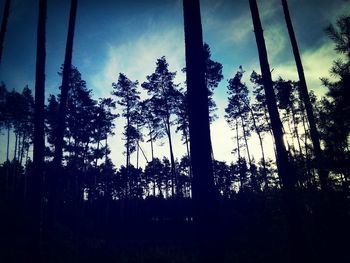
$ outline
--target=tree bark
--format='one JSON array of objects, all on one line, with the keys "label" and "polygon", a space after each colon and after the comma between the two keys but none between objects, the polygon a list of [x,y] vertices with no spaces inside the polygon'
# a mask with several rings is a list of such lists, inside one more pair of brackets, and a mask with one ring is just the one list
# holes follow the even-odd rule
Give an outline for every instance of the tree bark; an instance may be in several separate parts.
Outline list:
[{"label": "tree bark", "polygon": [[63,68],[61,90],[61,95],[59,109],[57,130],[56,131],[56,137],[54,159],[53,163],[54,165],[54,170],[51,174],[49,190],[48,218],[48,222],[51,226],[53,225],[56,212],[57,200],[57,195],[60,187],[59,184],[60,183],[59,179],[62,169],[63,148],[64,140],[65,122],[67,107],[67,100],[70,80],[70,76],[72,64],[72,58],[75,24],[77,8],[77,0],[71,0],[70,13],[68,25],[67,42],[66,40],[65,56]]},{"label": "tree bark", "polygon": [[31,234],[33,239],[31,252],[33,252],[32,256],[35,261],[39,261],[40,253],[41,231],[41,196],[44,165],[44,150],[45,146],[44,137],[44,111],[45,89],[45,69],[46,51],[45,47],[46,41],[46,24],[47,4],[47,0],[39,0],[39,12],[37,36],[36,72],[35,87],[34,125],[33,156],[33,171],[29,180],[29,184],[28,191],[30,203],[29,207],[31,229]]},{"label": "tree bark", "polygon": [[18,140],[18,133],[15,133],[15,143],[14,150],[13,155],[14,153],[13,158],[14,163],[17,159],[17,154]]},{"label": "tree bark", "polygon": [[269,187],[267,175],[266,162],[265,155],[262,138],[261,133],[258,128],[256,122],[256,120],[254,116],[254,113],[251,107],[248,107],[250,112],[252,116],[253,125],[256,132],[257,133],[260,145],[261,152],[262,156],[263,172],[263,178],[265,182],[265,188],[267,188]]},{"label": "tree bark", "polygon": [[61,166],[63,154],[63,150],[65,123],[67,98],[69,89],[70,75],[72,64],[73,42],[74,38],[75,24],[77,9],[77,0],[71,0],[70,15],[69,19],[67,39],[65,53],[65,57],[62,76],[61,95],[59,109],[58,120],[58,124],[56,134],[55,153],[54,162],[57,168]]},{"label": "tree bark", "polygon": [[171,170],[171,189],[172,197],[174,198],[177,194],[177,189],[175,189],[177,182],[176,178],[175,161],[173,151],[172,139],[171,135],[170,124],[169,117],[166,122],[166,132],[168,137],[170,154]]},{"label": "tree bark", "polygon": [[153,162],[154,158],[154,154],[153,143],[153,138],[152,129],[149,123],[149,128],[150,132],[149,134],[150,138],[151,152],[151,159]]},{"label": "tree bark", "polygon": [[195,220],[198,230],[197,235],[200,246],[200,258],[209,262],[219,262],[218,257],[221,253],[215,253],[214,246],[209,245],[218,245],[217,239],[215,238],[213,226],[215,223],[216,214],[215,209],[216,205],[215,203],[216,195],[214,185],[213,170],[211,154],[211,146],[209,116],[208,101],[208,91],[205,84],[204,70],[205,68],[203,52],[203,42],[199,0],[183,0],[184,21],[185,43],[186,66],[188,101],[190,147],[193,178],[193,196],[195,211]]},{"label": "tree bark", "polygon": [[251,182],[253,187],[255,191],[260,191],[260,189],[259,189],[255,175],[252,164],[252,160],[251,157],[248,143],[246,133],[244,121],[242,116],[240,116],[242,124],[243,137],[244,139],[247,152],[247,154],[251,176]]},{"label": "tree bark", "polygon": [[324,166],[325,160],[324,160],[320,145],[320,137],[317,128],[312,106],[308,92],[302,63],[297,42],[294,31],[288,7],[287,0],[282,0],[282,4],[287,27],[292,47],[296,65],[299,78],[300,81],[299,90],[301,97],[304,103],[310,128],[310,135],[312,143],[318,171],[321,184],[321,188],[326,192],[328,191],[328,172]]},{"label": "tree bark", "polygon": [[296,137],[298,145],[299,153],[301,155],[303,154],[301,145],[299,133],[298,128],[298,123],[297,123],[295,110],[293,104],[291,107],[291,111],[293,123],[294,129],[294,133]]},{"label": "tree bark", "polygon": [[8,124],[7,127],[7,142],[6,157],[6,161],[9,161],[9,149],[10,133],[10,124]]},{"label": "tree bark", "polygon": [[2,57],[4,44],[5,36],[7,28],[8,20],[10,12],[10,0],[6,0],[4,8],[3,16],[1,25],[0,36],[0,65],[1,63]]},{"label": "tree bark", "polygon": [[268,59],[264,36],[256,0],[249,0],[257,46],[259,55],[260,64],[264,86],[266,97],[266,101],[270,117],[272,129],[275,141],[277,156],[277,164],[278,172],[282,185],[282,191],[286,209],[287,219],[288,220],[290,257],[293,262],[301,261],[305,251],[306,250],[303,235],[301,228],[301,220],[297,206],[295,190],[295,178],[293,178],[292,168],[288,159],[288,153],[285,147],[283,139],[283,133],[281,120],[279,116],[276,100],[273,88],[273,84]]}]

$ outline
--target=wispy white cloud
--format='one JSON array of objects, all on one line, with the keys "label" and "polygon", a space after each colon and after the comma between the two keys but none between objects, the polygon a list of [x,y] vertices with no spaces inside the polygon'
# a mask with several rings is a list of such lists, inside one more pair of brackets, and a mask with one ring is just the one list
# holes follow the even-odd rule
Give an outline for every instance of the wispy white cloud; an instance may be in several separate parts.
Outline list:
[{"label": "wispy white cloud", "polygon": [[111,89],[111,83],[117,81],[119,71],[125,74],[132,80],[137,80],[141,83],[146,80],[146,76],[154,72],[156,60],[164,55],[169,63],[169,70],[178,72],[176,82],[184,82],[184,74],[180,71],[184,66],[184,45],[182,40],[183,38],[183,31],[176,29],[171,29],[161,32],[143,35],[133,41],[127,42],[121,45],[116,45],[112,43],[108,43],[106,48],[107,58],[104,66],[101,71],[92,76],[90,81],[94,89],[98,92],[100,96],[109,96]]},{"label": "wispy white cloud", "polygon": [[272,62],[278,59],[279,56],[283,53],[285,53],[289,51],[287,50],[286,52],[287,42],[287,36],[285,28],[279,24],[273,24],[275,25],[271,25],[265,29],[264,34],[267,49],[269,57],[269,60]]}]

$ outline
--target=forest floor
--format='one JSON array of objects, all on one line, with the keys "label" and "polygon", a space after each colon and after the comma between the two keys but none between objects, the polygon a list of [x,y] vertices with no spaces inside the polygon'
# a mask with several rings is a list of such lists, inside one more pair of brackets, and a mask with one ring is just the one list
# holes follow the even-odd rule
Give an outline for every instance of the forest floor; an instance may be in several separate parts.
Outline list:
[{"label": "forest floor", "polygon": [[[99,201],[82,203],[78,208],[68,205],[61,209],[54,226],[50,231],[43,234],[41,245],[42,251],[42,262],[85,262],[175,262],[204,262],[199,260],[201,251],[198,245],[195,228],[191,214],[191,200],[167,200],[154,198],[149,200],[141,200]],[[244,193],[229,199],[221,200],[217,223],[213,228],[216,233],[215,241],[208,243],[214,246],[220,262],[235,262],[239,263],[258,262],[290,262],[286,219],[283,212],[281,199],[278,193],[263,194]],[[305,240],[308,262],[350,262],[350,255],[348,251],[350,231],[350,211],[349,199],[341,193],[334,193],[331,202],[332,213],[326,215],[320,198],[306,194],[302,194],[303,205],[300,238]],[[23,209],[15,205],[7,206],[2,199],[0,203],[1,212],[0,239],[0,262],[27,262],[31,238],[28,234],[28,226]]]}]

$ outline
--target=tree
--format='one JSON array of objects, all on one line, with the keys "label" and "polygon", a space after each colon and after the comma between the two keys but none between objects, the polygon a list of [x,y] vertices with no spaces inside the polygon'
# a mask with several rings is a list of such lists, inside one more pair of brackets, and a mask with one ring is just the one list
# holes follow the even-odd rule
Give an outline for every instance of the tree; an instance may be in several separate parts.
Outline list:
[{"label": "tree", "polygon": [[[256,174],[254,173],[252,160],[248,144],[248,136],[250,136],[250,132],[252,124],[250,117],[254,120],[253,124],[255,123],[255,119],[254,115],[248,116],[251,111],[248,93],[248,87],[243,83],[241,81],[244,72],[241,66],[233,79],[229,79],[228,92],[228,105],[225,110],[226,114],[225,116],[230,125],[231,124],[235,123],[236,129],[237,148],[238,154],[238,160],[241,158],[239,137],[238,126],[239,128],[238,122],[240,121],[247,155],[250,168],[250,177],[253,188],[258,192],[261,188],[257,186]],[[261,148],[262,146],[262,140],[261,142]],[[261,156],[264,156],[263,152]]]},{"label": "tree", "polygon": [[0,63],[1,63],[3,51],[5,36],[5,32],[6,34],[7,27],[10,11],[10,5],[11,1],[10,0],[6,0],[5,3],[4,9],[1,26],[0,33]]},{"label": "tree", "polygon": [[220,194],[224,197],[229,198],[232,194],[233,175],[229,165],[228,166],[225,162],[214,160],[214,164],[213,166],[215,182],[217,188]]},{"label": "tree", "polygon": [[[94,153],[95,159],[95,165],[97,168],[97,163],[99,158],[105,157],[105,163],[107,162],[108,148],[108,135],[114,135],[113,130],[115,126],[113,121],[120,115],[111,113],[116,107],[115,102],[110,98],[104,98],[99,100],[97,107],[95,107],[95,119],[94,117],[95,135],[94,133],[95,142],[97,145]],[[102,141],[105,141],[105,146],[101,147]]]},{"label": "tree", "polygon": [[151,151],[151,162],[154,158],[154,142],[159,138],[163,137],[164,135],[164,130],[162,127],[162,120],[159,115],[158,117],[156,114],[156,110],[153,108],[156,106],[150,99],[146,99],[140,102],[140,110],[143,120],[141,125],[146,126],[148,130],[148,134],[147,134],[149,139],[146,141],[150,143]]},{"label": "tree", "polygon": [[251,11],[258,50],[263,83],[266,96],[266,102],[270,118],[276,147],[277,155],[277,163],[279,174],[283,185],[283,189],[286,191],[286,195],[290,197],[294,195],[294,186],[293,177],[291,173],[290,166],[288,159],[288,154],[284,144],[283,137],[282,124],[279,115],[277,107],[276,99],[273,88],[273,84],[270,71],[267,54],[266,47],[261,24],[257,5],[256,0],[249,0]]},{"label": "tree", "polygon": [[211,51],[209,45],[206,43],[204,43],[203,50],[204,55],[205,71],[204,70],[205,76],[205,81],[208,91],[208,100],[210,119],[211,123],[216,118],[218,117],[213,113],[216,109],[216,104],[214,100],[213,99],[214,90],[218,87],[218,85],[223,78],[222,71],[222,64],[211,59]]},{"label": "tree", "polygon": [[295,181],[293,177],[292,170],[288,158],[288,153],[284,145],[282,125],[277,108],[276,98],[274,93],[273,86],[264,37],[257,4],[255,0],[249,0],[250,7],[258,51],[262,76],[266,98],[266,102],[270,118],[276,148],[278,173],[281,180],[284,199],[286,207],[287,216],[289,229],[290,253],[294,260],[300,260],[304,248],[303,245],[304,240],[300,230],[300,218],[296,202],[295,189]]},{"label": "tree", "polygon": [[79,169],[84,170],[95,160],[91,146],[96,140],[96,112],[97,102],[90,97],[92,97],[91,90],[87,88],[85,80],[83,80],[79,71],[73,67],[71,71],[68,96],[67,105],[67,109],[65,129],[65,150],[69,153],[65,158],[70,164]]},{"label": "tree", "polygon": [[172,196],[175,197],[176,191],[175,187],[176,185],[176,177],[175,160],[173,150],[172,136],[171,131],[172,119],[172,115],[176,113],[176,105],[178,104],[179,92],[176,88],[177,86],[173,81],[175,77],[176,72],[170,72],[168,68],[168,64],[165,57],[161,57],[161,58],[157,60],[155,72],[148,76],[147,77],[147,82],[142,83],[141,87],[142,86],[148,93],[151,96],[150,101],[152,104],[153,114],[159,118],[163,126],[163,130],[168,139],[169,145],[170,156],[171,166]]},{"label": "tree", "polygon": [[50,181],[49,200],[49,224],[53,225],[53,221],[55,216],[56,197],[59,186],[58,185],[58,178],[62,169],[62,162],[64,141],[65,123],[66,114],[67,106],[67,99],[69,87],[70,77],[72,66],[73,41],[74,37],[75,23],[77,8],[77,0],[71,0],[70,14],[69,19],[68,25],[68,29],[65,52],[65,56],[62,73],[62,77],[61,92],[59,108],[58,107],[57,123],[55,132],[55,136],[54,169],[51,175]]},{"label": "tree", "polygon": [[[291,19],[287,2],[287,0],[282,0],[282,4],[288,31],[292,47],[296,65],[299,79],[299,90],[300,96],[304,103],[308,121],[310,128],[310,134],[313,146],[313,149],[316,160],[317,167],[320,179],[322,189],[327,192],[328,186],[328,173],[324,166],[324,159],[321,151],[319,133],[317,129],[314,114],[307,87],[303,67],[298,46]],[[344,41],[343,39],[340,41]]]},{"label": "tree", "polygon": [[[282,118],[286,122],[292,136],[293,151],[295,152],[294,141],[293,139],[296,138],[298,145],[298,150],[300,155],[302,155],[302,150],[299,133],[298,127],[299,125],[298,110],[296,107],[296,96],[294,95],[297,85],[291,81],[286,81],[281,78],[274,82],[274,87],[276,95],[277,105],[280,110],[284,110],[284,115]],[[293,130],[290,126],[291,122],[293,125]]]},{"label": "tree", "polygon": [[183,0],[185,43],[186,70],[187,82],[189,125],[191,161],[193,176],[192,191],[195,207],[195,218],[198,228],[198,237],[201,244],[201,254],[202,260],[212,261],[218,261],[218,256],[210,245],[211,242],[216,242],[212,226],[215,220],[215,204],[216,194],[214,186],[213,170],[211,154],[211,147],[208,100],[208,90],[205,84],[205,67],[203,49],[203,42],[199,0]]},{"label": "tree", "polygon": [[182,141],[183,139],[185,146],[186,144],[187,155],[190,160],[189,140],[189,129],[188,116],[187,93],[186,91],[184,92],[179,93],[179,103],[176,109],[177,109],[176,116],[176,123],[177,125],[176,132],[180,132],[181,130],[182,136]]},{"label": "tree", "polygon": [[18,149],[16,155],[20,165],[22,164],[23,155],[25,151],[27,151],[33,138],[33,126],[34,104],[34,99],[31,91],[28,86],[25,86],[20,95],[20,104],[17,104],[19,109],[19,115],[18,121],[14,126],[16,136],[18,136]]},{"label": "tree", "polygon": [[[211,59],[211,51],[209,45],[206,43],[204,43],[203,48],[204,64],[205,64],[204,68],[205,82],[208,92],[208,101],[209,113],[210,123],[217,119],[218,116],[214,113],[217,109],[216,104],[213,98],[214,91],[218,86],[218,85],[223,78],[222,71],[222,64]],[[213,148],[211,145],[212,158],[214,159],[214,155]],[[184,68],[183,71],[186,72],[186,68]],[[185,119],[182,120],[185,121]]]},{"label": "tree", "polygon": [[0,85],[0,131],[5,127],[6,129],[6,121],[7,109],[6,104],[8,91],[7,90],[5,83],[1,82]]},{"label": "tree", "polygon": [[335,25],[330,25],[324,30],[335,43],[335,50],[340,54],[345,55],[345,59],[336,59],[330,71],[338,80],[332,81],[326,78],[322,79],[323,85],[328,87],[327,98],[323,99],[321,104],[320,119],[320,127],[322,134],[321,136],[325,143],[325,153],[327,156],[327,160],[331,169],[345,175],[349,175],[349,167],[348,163],[349,157],[349,153],[350,115],[349,105],[350,95],[349,87],[350,83],[350,16],[343,16],[338,19]]},{"label": "tree", "polygon": [[[136,81],[134,82],[128,79],[124,74],[120,73],[117,83],[111,83],[114,90],[112,94],[118,97],[117,103],[124,107],[122,116],[126,118],[126,124],[124,127],[124,134],[126,142],[125,144],[126,150],[126,169],[128,169],[130,165],[130,156],[136,149],[138,141],[141,136],[136,126],[138,119],[139,94],[137,88],[138,82]],[[125,174],[128,176],[128,173]]]},{"label": "tree", "polygon": [[44,165],[44,151],[45,147],[44,136],[44,110],[45,88],[45,62],[46,54],[45,47],[46,39],[45,34],[46,26],[47,0],[39,0],[39,14],[37,36],[36,72],[35,85],[35,97],[34,120],[34,129],[33,170],[30,179],[29,195],[30,197],[31,210],[30,214],[32,215],[30,222],[33,223],[31,227],[34,240],[33,245],[34,260],[38,259],[40,244],[40,225],[41,217],[40,219],[42,185]]},{"label": "tree", "polygon": [[69,19],[67,39],[66,44],[65,57],[63,67],[62,78],[61,93],[59,110],[58,119],[57,132],[55,146],[55,155],[54,162],[56,163],[57,169],[61,164],[63,153],[62,154],[63,146],[63,141],[65,126],[64,128],[66,113],[67,94],[68,95],[70,77],[72,65],[73,42],[74,38],[75,24],[77,9],[77,0],[71,0],[70,15]]}]

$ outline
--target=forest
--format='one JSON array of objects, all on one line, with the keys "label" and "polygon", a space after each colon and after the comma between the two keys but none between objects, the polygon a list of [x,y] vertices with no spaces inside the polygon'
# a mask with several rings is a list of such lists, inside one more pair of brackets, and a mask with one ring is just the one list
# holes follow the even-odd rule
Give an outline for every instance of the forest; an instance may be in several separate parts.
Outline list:
[{"label": "forest", "polygon": [[[247,73],[242,64],[228,80],[224,79],[222,63],[212,58],[211,48],[203,39],[200,0],[182,0],[186,67],[181,70],[187,75],[185,83],[176,83],[176,71],[171,71],[166,57],[162,53],[150,68],[154,71],[141,83],[119,72],[108,88],[110,96],[97,99],[77,67],[72,63],[78,0],[70,0],[70,8],[65,53],[58,74],[62,83],[55,94],[48,94],[45,83],[47,6],[51,0],[38,0],[35,73],[35,86],[32,90],[28,85],[21,90],[9,88],[3,81],[0,85],[0,146],[5,154],[5,162],[0,165],[0,261],[6,262],[350,262],[348,250],[350,229],[350,14],[344,14],[322,31],[331,40],[338,56],[329,70],[333,78],[319,76],[327,92],[320,98],[307,85],[302,60],[287,1],[280,0],[299,81],[272,77],[257,0],[248,0],[260,68]],[[212,125],[218,118],[214,95],[219,83],[224,83],[226,90],[225,120],[231,131],[232,161],[228,162],[215,159],[210,131]],[[3,8],[0,37],[0,65],[5,47],[8,21],[16,10],[11,0],[5,0]],[[124,163],[117,166],[113,159],[110,142],[117,129],[123,131],[123,144],[118,147],[123,153]],[[183,156],[174,155],[174,137],[180,135],[185,152]],[[168,154],[160,158],[155,147],[161,141],[169,148]],[[116,127],[116,119],[123,119],[124,126]],[[249,142],[253,137],[257,139],[254,148]],[[269,150],[266,143],[270,138],[272,142]]]}]

